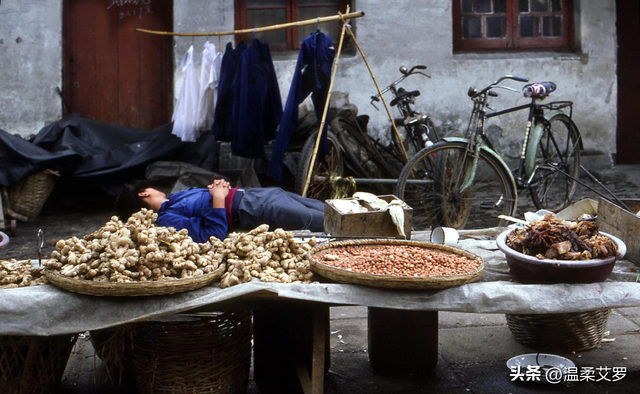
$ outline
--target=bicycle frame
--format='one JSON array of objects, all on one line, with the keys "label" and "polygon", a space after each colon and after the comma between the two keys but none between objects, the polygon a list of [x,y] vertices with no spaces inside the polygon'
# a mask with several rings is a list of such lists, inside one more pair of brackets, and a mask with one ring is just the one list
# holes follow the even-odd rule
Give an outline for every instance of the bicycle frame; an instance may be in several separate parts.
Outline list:
[{"label": "bicycle frame", "polygon": [[[495,150],[483,131],[487,119],[523,110],[529,109],[525,133],[520,153],[516,177],[513,176],[513,170],[508,171],[514,183],[518,190],[528,187],[537,180],[535,176],[536,171],[535,160],[535,149],[544,131],[544,127],[549,127],[548,120],[562,108],[570,107],[568,118],[572,118],[572,101],[557,101],[544,104],[538,103],[536,98],[532,98],[530,103],[489,113],[486,112],[488,98],[490,91],[486,89],[474,101],[474,106],[466,135],[466,140],[469,144],[468,153],[472,152],[472,161],[459,189],[463,192],[472,185],[475,180],[477,165],[480,149],[490,152],[495,157],[509,170],[509,167]],[[459,141],[459,138],[444,138],[445,141]],[[557,148],[557,143],[553,139],[553,143]],[[578,140],[581,146],[582,142],[580,138]],[[545,109],[550,110],[545,114]]]}]

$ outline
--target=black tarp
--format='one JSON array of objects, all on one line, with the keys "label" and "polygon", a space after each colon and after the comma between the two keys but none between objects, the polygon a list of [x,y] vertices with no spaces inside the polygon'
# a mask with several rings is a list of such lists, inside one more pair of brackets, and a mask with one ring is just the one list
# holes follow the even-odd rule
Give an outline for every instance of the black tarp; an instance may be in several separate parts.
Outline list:
[{"label": "black tarp", "polygon": [[29,141],[0,130],[0,185],[9,186],[27,176],[43,169],[52,169],[60,172],[63,177],[81,178],[86,181],[94,180],[105,185],[101,189],[114,196],[118,190],[108,186],[124,183],[131,180],[144,178],[144,171],[147,165],[158,160],[172,160],[188,163],[213,172],[217,166],[219,145],[209,132],[203,133],[196,142],[183,142],[177,137],[171,134],[172,124],[166,124],[151,130],[145,130],[125,127],[83,118],[77,114],[72,114],[42,129]]}]

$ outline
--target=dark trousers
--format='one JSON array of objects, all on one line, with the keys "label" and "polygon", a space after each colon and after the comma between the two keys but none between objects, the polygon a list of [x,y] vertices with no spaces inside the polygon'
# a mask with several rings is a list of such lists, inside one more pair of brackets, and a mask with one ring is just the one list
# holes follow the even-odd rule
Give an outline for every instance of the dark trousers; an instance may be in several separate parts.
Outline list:
[{"label": "dark trousers", "polygon": [[276,187],[260,188],[246,189],[238,208],[242,230],[250,230],[262,224],[269,224],[271,232],[279,227],[288,230],[300,230],[323,231],[324,211],[324,202],[317,200],[303,197]]}]

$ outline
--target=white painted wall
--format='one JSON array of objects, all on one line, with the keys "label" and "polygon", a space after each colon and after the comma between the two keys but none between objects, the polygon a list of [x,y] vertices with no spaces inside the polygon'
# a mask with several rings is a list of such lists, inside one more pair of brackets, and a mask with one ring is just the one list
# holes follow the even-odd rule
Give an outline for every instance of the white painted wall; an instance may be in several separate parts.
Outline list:
[{"label": "white painted wall", "polygon": [[[485,86],[505,73],[529,77],[532,81],[551,80],[558,84],[558,90],[552,95],[553,99],[575,101],[574,118],[583,135],[586,149],[592,153],[610,154],[615,152],[616,103],[616,40],[614,0],[576,0],[576,32],[579,50],[572,54],[532,53],[479,55],[452,53],[452,17],[451,2],[442,0],[355,0],[355,9],[367,14],[356,21],[357,37],[382,87],[397,78],[399,65],[426,64],[433,79],[427,80],[415,77],[406,81],[406,89],[418,89],[423,93],[417,100],[417,108],[430,112],[436,125],[445,130],[458,130],[466,127],[471,105],[466,93],[470,85]],[[29,2],[6,0],[0,6],[0,128],[11,133],[25,135],[34,134],[47,123],[59,119],[63,107],[54,89],[62,84],[62,0],[40,0]],[[174,30],[180,32],[234,30],[234,0],[174,0]],[[349,94],[351,102],[357,105],[361,114],[371,115],[371,127],[378,131],[386,130],[388,122],[384,111],[375,111],[368,98],[377,92],[360,56],[341,56],[334,89]],[[500,150],[507,155],[515,154],[522,139],[525,113],[518,115],[507,115],[493,122],[495,132],[501,134]],[[295,66],[296,54],[289,54],[288,60],[275,60],[283,103],[286,99]],[[200,50],[206,38],[175,37],[176,65],[192,41]],[[527,102],[518,94],[506,92],[492,102],[497,109]],[[175,85],[176,97],[182,82],[180,70],[175,71]],[[232,38],[225,37],[220,41],[223,45]],[[216,45],[218,38],[210,38]]]}]

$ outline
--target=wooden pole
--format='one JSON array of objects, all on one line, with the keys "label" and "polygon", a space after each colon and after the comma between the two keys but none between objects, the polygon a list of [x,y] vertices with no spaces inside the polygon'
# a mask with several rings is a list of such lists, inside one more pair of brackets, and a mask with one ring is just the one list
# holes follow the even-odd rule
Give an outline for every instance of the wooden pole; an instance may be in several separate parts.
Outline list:
[{"label": "wooden pole", "polygon": [[252,33],[256,33],[281,29],[295,27],[331,22],[363,17],[365,14],[363,11],[350,13],[347,10],[347,13],[343,15],[339,14],[339,15],[317,18],[294,22],[283,24],[279,24],[256,28],[238,30],[221,32],[201,33],[181,33],[149,30],[135,27],[135,30],[139,32],[160,35],[183,36],[219,36]]},{"label": "wooden pole", "polygon": [[407,161],[409,160],[408,155],[405,148],[401,137],[397,129],[392,115],[380,89],[376,79],[365,55],[352,32],[350,27],[347,23],[345,19],[343,19],[344,25],[342,26],[347,28],[352,39],[362,57],[375,85],[379,95],[382,101],[394,131],[402,149],[404,155]]},{"label": "wooden pole", "polygon": [[[342,27],[341,34],[339,41],[338,50],[334,61],[331,79],[320,125],[316,138],[314,150],[310,163],[301,195],[305,198],[310,181],[312,175],[320,140],[324,126],[326,122],[326,118],[329,107],[331,95],[341,51],[345,34],[346,23],[345,21]],[[347,14],[349,11],[349,6],[347,6]],[[341,15],[339,12],[339,18]]]}]

